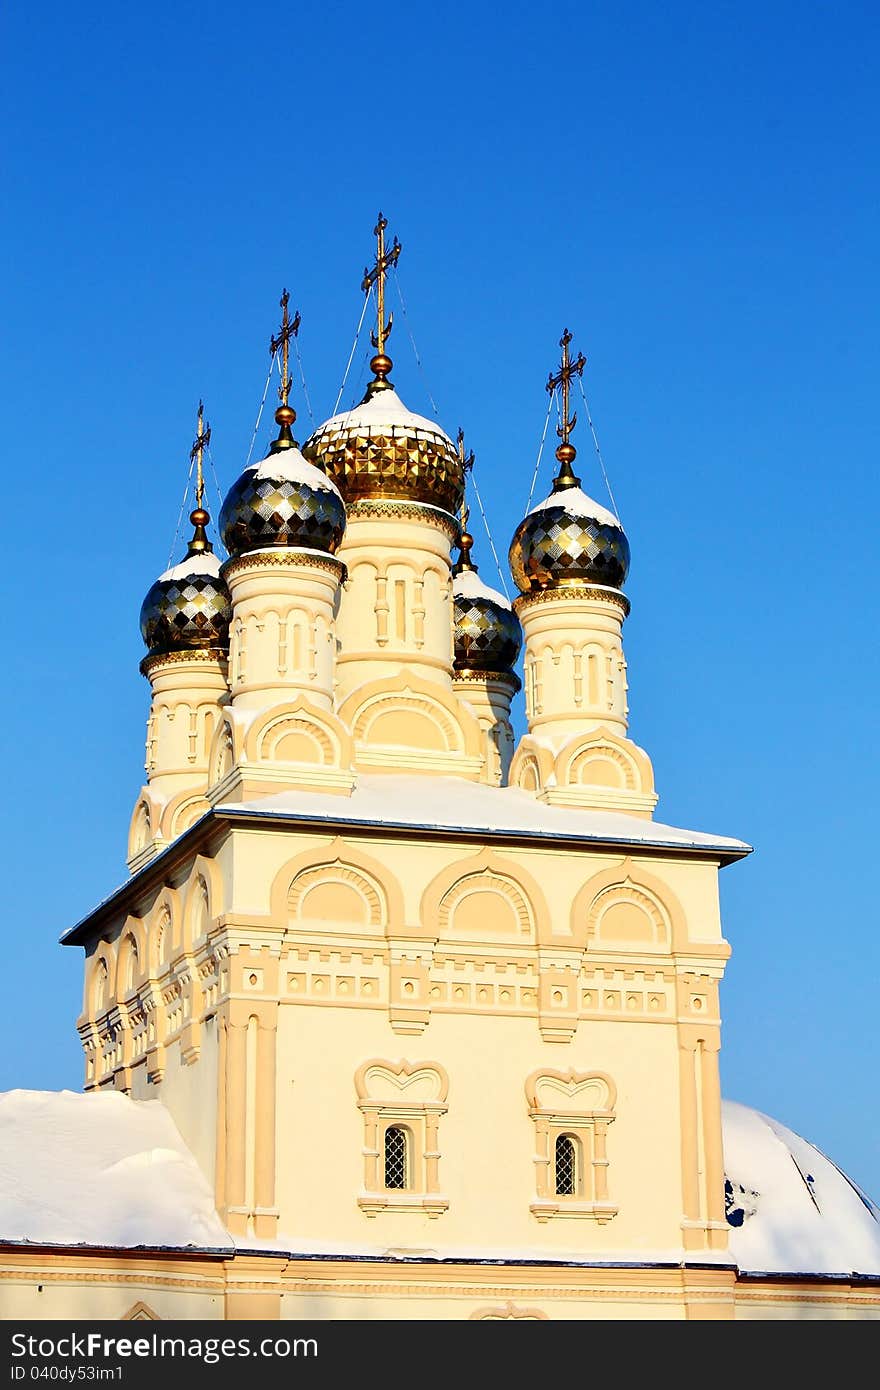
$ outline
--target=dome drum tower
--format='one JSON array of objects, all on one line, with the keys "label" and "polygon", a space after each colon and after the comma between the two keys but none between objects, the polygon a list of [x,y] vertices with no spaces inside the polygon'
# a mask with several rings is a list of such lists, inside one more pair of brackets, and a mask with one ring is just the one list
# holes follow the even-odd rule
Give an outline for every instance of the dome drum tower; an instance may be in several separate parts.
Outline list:
[{"label": "dome drum tower", "polygon": [[510,781],[547,802],[624,811],[649,818],[657,801],[649,756],[629,739],[626,669],[621,630],[630,605],[621,590],[629,568],[629,544],[617,517],[585,494],[572,467],[577,452],[569,437],[577,421],[569,407],[569,386],[587,363],[582,353],[572,362],[569,353],[570,335],[566,329],[561,340],[562,360],[559,372],[549,378],[547,391],[562,390],[561,441],[555,453],[560,466],[551,494],[528,513],[515,532],[510,548],[511,570],[521,596],[513,603],[525,635],[524,679],[528,734],[521,739],[511,766]]},{"label": "dome drum tower", "polygon": [[208,810],[209,754],[227,696],[227,667],[230,602],[220,564],[206,535],[209,513],[203,508],[204,488],[201,456],[211,437],[200,402],[197,435],[189,459],[197,464],[196,507],[189,517],[195,529],[184,560],[161,575],[148,592],[141,609],[141,631],[149,652],[140,665],[153,690],[148,721],[145,765],[147,780],[138,797],[129,830],[128,865],[133,873]]},{"label": "dome drum tower", "polygon": [[231,598],[229,682],[230,702],[223,728],[219,730],[212,753],[212,802],[233,798],[246,800],[297,786],[349,793],[353,785],[350,736],[334,712],[336,673],[336,623],[345,566],[336,556],[346,525],[345,505],[334,483],[304,458],[291,431],[297,414],[289,403],[288,345],[299,324],[299,314],[289,320],[287,290],[282,297],[283,318],[280,333],[269,346],[282,352],[281,404],[274,415],[280,431],[266,458],[248,467],[226,495],[219,525],[230,558],[222,568]]}]

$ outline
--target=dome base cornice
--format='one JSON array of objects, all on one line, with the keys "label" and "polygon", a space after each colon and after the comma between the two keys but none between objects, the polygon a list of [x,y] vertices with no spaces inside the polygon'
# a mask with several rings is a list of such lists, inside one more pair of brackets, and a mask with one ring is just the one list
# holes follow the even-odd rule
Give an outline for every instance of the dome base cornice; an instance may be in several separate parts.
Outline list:
[{"label": "dome base cornice", "polygon": [[347,578],[347,568],[342,561],[331,555],[300,548],[279,547],[271,550],[265,549],[251,552],[229,559],[223,564],[221,573],[226,580],[242,571],[267,566],[278,566],[310,568],[329,572],[341,583]]},{"label": "dome base cornice", "polygon": [[620,609],[625,617],[629,615],[631,605],[626,596],[618,590],[603,586],[560,583],[554,586],[523,594],[513,601],[513,610],[519,616],[527,609],[535,604],[554,602],[604,602]]}]

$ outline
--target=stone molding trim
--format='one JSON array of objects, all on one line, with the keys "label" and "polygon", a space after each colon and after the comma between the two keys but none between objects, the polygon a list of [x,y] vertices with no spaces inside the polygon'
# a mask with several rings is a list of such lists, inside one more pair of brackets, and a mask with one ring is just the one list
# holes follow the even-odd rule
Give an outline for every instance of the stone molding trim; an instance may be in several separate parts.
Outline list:
[{"label": "stone molding trim", "polygon": [[[589,1218],[603,1225],[617,1214],[618,1208],[609,1200],[608,1189],[607,1128],[615,1120],[616,1086],[606,1073],[539,1069],[526,1079],[525,1092],[530,1117],[535,1125],[536,1196],[530,1205],[531,1214],[542,1223],[552,1218]],[[569,1137],[576,1145],[576,1191],[571,1194],[557,1194],[551,1170],[555,1161],[557,1139]]]},{"label": "stone molding trim", "polygon": [[[435,1218],[448,1208],[448,1200],[439,1189],[439,1120],[446,1113],[449,1084],[447,1072],[439,1063],[395,1061],[375,1058],[362,1064],[355,1075],[355,1089],[364,1122],[364,1189],[357,1199],[360,1210],[370,1218],[387,1211],[415,1211]],[[406,1130],[411,1150],[408,1156],[409,1180],[407,1188],[387,1189],[381,1169],[382,1152],[386,1131],[394,1126]]]},{"label": "stone molding trim", "polygon": [[389,500],[360,499],[347,504],[346,512],[348,522],[359,519],[372,520],[377,518],[410,521],[431,524],[448,536],[454,544],[458,543],[460,532],[459,523],[454,516],[434,507],[419,503]]},{"label": "stone molding trim", "polygon": [[347,577],[347,567],[342,561],[330,555],[301,549],[293,549],[279,548],[278,550],[253,552],[227,560],[222,567],[222,575],[226,581],[231,574],[263,566],[291,566],[304,565],[331,573],[341,584]]}]

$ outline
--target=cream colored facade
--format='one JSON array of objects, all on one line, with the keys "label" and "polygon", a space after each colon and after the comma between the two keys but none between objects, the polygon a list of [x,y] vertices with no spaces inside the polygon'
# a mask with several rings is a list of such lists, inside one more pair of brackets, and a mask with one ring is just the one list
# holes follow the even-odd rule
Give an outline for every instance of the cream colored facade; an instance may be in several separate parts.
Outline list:
[{"label": "cream colored facade", "polygon": [[[80,1027],[87,1085],[164,1102],[209,1183],[238,1252],[11,1251],[0,1264],[5,1317],[645,1319],[880,1316],[880,1287],[739,1279],[729,1256],[721,1133],[719,988],[729,953],[719,914],[718,869],[747,853],[747,845],[653,827],[654,779],[648,755],[629,739],[623,594],[587,583],[522,595],[515,606],[524,628],[527,730],[514,751],[510,722],[513,675],[453,672],[452,516],[415,501],[354,502],[337,556],[277,545],[229,560],[223,571],[231,595],[230,656],[196,652],[147,659],[152,692],[146,772],[130,832],[131,879],[66,938],[86,951]],[[403,1136],[403,1181],[388,1182],[389,1130]]]}]

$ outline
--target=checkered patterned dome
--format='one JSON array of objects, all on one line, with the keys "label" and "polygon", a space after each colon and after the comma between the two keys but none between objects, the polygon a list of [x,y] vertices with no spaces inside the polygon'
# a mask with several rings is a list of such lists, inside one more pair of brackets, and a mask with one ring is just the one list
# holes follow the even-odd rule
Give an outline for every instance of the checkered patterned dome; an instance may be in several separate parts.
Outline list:
[{"label": "checkered patterned dome", "polygon": [[527,515],[517,528],[510,546],[509,560],[514,580],[522,594],[570,585],[591,584],[620,589],[626,579],[630,561],[629,543],[619,521],[601,505],[592,501],[576,486],[555,493]]},{"label": "checkered patterned dome", "polygon": [[219,563],[212,553],[189,555],[186,560],[162,576],[152,585],[143,602],[140,617],[141,634],[150,655],[196,648],[228,649],[228,632],[231,613],[230,596],[225,584],[219,575]]},{"label": "checkered patterned dome", "polygon": [[306,461],[297,448],[274,453],[243,473],[229,491],[222,507],[219,524],[224,544],[232,557],[267,547],[291,547],[335,553],[342,539],[345,527],[345,507],[337,488],[320,471]]},{"label": "checkered patterned dome", "polygon": [[338,486],[347,503],[363,500],[406,501],[430,505],[456,515],[464,492],[462,472],[455,446],[437,424],[408,410],[392,388],[375,393],[353,409],[331,418],[317,429],[303,446],[305,456],[319,466]]},{"label": "checkered patterned dome", "polygon": [[470,570],[456,576],[453,582],[454,610],[454,669],[501,673],[513,671],[523,639],[519,622],[502,596],[481,583],[475,571]]}]

